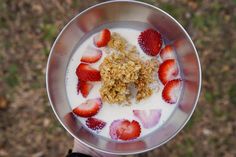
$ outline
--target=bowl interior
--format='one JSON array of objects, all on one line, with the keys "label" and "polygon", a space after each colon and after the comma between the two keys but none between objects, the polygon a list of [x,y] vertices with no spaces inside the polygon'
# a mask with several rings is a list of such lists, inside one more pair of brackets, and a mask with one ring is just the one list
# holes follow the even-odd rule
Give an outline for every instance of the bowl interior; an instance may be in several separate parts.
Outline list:
[{"label": "bowl interior", "polygon": [[[176,135],[182,128],[188,120],[194,110],[199,95],[201,83],[201,76],[199,59],[195,48],[191,40],[184,29],[170,16],[161,10],[150,5],[141,2],[119,1],[112,1],[99,4],[86,10],[75,17],[66,25],[57,38],[51,50],[49,59],[48,60],[46,80],[49,99],[53,109],[58,119],[68,132],[75,138],[91,148],[101,151],[114,154],[132,154],[147,151],[163,144]],[[96,136],[83,128],[81,124],[74,116],[71,112],[66,92],[65,79],[67,66],[74,51],[88,33],[109,24],[116,23],[119,22],[141,22],[157,29],[171,42],[176,51],[182,73],[181,74],[184,81],[183,91],[177,108],[167,122],[159,129],[149,135],[132,142],[118,142]]]}]

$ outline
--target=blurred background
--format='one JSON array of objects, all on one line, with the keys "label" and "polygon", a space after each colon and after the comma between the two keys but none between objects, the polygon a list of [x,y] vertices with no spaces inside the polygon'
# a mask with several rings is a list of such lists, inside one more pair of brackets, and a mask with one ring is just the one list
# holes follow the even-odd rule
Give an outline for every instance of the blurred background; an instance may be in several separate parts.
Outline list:
[{"label": "blurred background", "polygon": [[[50,48],[56,36],[66,23],[77,14],[88,7],[103,1],[101,0],[36,0],[0,0],[0,157],[54,157],[52,156],[64,157],[70,147],[72,149],[73,139],[58,122],[52,111],[47,98],[45,87],[45,70]],[[198,50],[202,66],[203,73],[203,79],[202,90],[199,102],[197,108],[188,124],[184,128],[175,138],[160,148],[138,156],[153,157],[157,156],[164,157],[236,157],[236,59],[236,0],[143,0],[143,1],[154,5],[166,11],[180,22],[191,36]]]}]

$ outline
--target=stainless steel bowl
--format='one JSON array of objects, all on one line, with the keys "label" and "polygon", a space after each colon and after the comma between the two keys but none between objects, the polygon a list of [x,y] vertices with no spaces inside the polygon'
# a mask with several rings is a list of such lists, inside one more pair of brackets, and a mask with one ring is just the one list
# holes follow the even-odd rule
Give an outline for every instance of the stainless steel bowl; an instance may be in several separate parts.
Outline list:
[{"label": "stainless steel bowl", "polygon": [[[108,1],[110,2],[101,3],[87,9],[72,19],[63,29],[58,36],[54,43],[50,53],[47,66],[46,81],[48,96],[54,112],[60,122],[67,131],[76,139],[87,146],[96,150],[99,151],[112,154],[131,154],[140,153],[151,150],[160,146],[172,139],[185,125],[191,116],[196,106],[200,92],[201,82],[201,70],[198,55],[193,43],[189,36],[182,26],[172,17],[168,14],[160,9],[151,5],[145,3],[134,1]],[[167,122],[159,129],[148,135],[135,141],[122,143],[114,141],[92,134],[82,127],[81,123],[77,120],[71,112],[65,86],[65,79],[67,66],[77,44],[83,40],[84,35],[98,27],[102,27],[104,24],[124,21],[139,22],[144,22],[159,30],[173,45],[177,53],[177,57],[180,63],[180,68],[183,70],[181,74],[184,81],[184,85],[182,94],[179,100],[179,105]]]}]

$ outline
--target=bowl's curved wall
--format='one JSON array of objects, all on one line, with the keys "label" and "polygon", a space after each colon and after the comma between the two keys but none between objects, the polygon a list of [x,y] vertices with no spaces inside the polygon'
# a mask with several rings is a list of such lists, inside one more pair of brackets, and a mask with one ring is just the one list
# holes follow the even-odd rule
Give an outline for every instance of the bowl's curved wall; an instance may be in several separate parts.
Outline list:
[{"label": "bowl's curved wall", "polygon": [[[49,99],[55,113],[60,122],[73,137],[90,147],[105,152],[119,154],[130,154],[143,152],[159,146],[173,137],[184,125],[188,120],[194,110],[200,92],[201,78],[200,65],[196,50],[190,38],[181,26],[170,16],[161,10],[150,5],[139,2],[123,1],[115,1],[111,2],[107,2],[97,5],[86,10],[72,19],[62,31],[56,40],[51,50],[49,60],[48,60],[46,80]],[[65,86],[65,77],[67,65],[76,45],[85,34],[97,27],[110,22],[117,22],[119,21],[138,21],[148,23],[161,32],[171,41],[177,53],[182,71],[182,77],[185,81],[184,86],[183,93],[179,102],[179,106],[175,111],[173,115],[165,125],[155,132],[145,137],[133,142],[127,143],[118,143],[108,139],[100,138],[83,129],[72,113],[67,98]]]}]

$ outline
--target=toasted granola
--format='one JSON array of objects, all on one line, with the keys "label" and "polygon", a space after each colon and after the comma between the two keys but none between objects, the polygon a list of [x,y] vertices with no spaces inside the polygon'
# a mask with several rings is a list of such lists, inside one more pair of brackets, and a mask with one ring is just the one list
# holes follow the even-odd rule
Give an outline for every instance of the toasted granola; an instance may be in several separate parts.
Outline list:
[{"label": "toasted granola", "polygon": [[127,45],[126,46],[127,41],[121,36],[117,33],[113,32],[115,33],[112,33],[110,41],[108,43],[108,47],[111,48],[116,49],[118,51],[123,52],[125,49]]},{"label": "toasted granola", "polygon": [[100,93],[103,100],[111,104],[117,103],[120,104],[127,102],[130,102],[131,96],[131,91],[130,87],[133,83],[137,91],[136,100],[139,101],[148,97],[152,95],[152,90],[148,85],[154,81],[153,74],[157,66],[156,61],[152,60],[143,61],[139,56],[137,52],[136,47],[128,44],[126,40],[117,33],[113,33],[110,40],[108,44],[108,48],[111,52],[104,60],[99,67],[102,80],[102,86],[100,90]]},{"label": "toasted granola", "polygon": [[157,62],[153,60],[147,60],[149,61],[142,62],[141,69],[139,75],[139,77],[137,81],[135,81],[135,86],[137,89],[136,99],[139,101],[148,97],[152,95],[153,91],[152,90],[148,85],[154,82],[153,73],[154,72],[156,68]]}]

